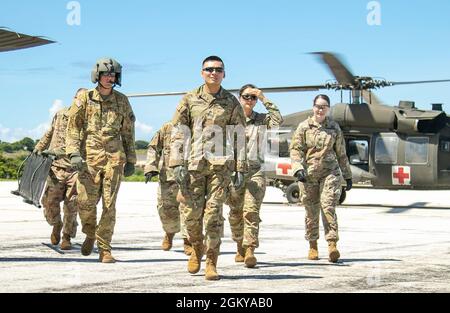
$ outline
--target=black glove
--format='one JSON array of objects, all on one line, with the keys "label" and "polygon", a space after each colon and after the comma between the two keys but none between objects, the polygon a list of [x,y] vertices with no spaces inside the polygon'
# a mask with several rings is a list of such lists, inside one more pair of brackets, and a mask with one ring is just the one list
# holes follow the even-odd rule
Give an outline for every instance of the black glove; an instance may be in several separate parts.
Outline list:
[{"label": "black glove", "polygon": [[182,165],[178,166],[177,165],[174,169],[175,181],[180,185],[184,185],[189,177],[188,171],[186,167]]},{"label": "black glove", "polygon": [[156,171],[151,171],[146,173],[145,174],[145,181],[146,185],[150,180],[151,182],[152,177],[157,176],[158,174],[158,172]]},{"label": "black glove", "polygon": [[243,187],[244,183],[244,174],[241,172],[236,172],[234,179],[234,181],[233,185],[236,191]]},{"label": "black glove", "polygon": [[83,167],[84,160],[82,158],[79,153],[72,153],[70,156],[70,162],[72,166],[72,168],[78,171],[81,171]]},{"label": "black glove", "polygon": [[296,177],[298,182],[306,182],[306,173],[304,169],[302,169],[298,170],[295,174],[295,178]]},{"label": "black glove", "polygon": [[346,187],[346,191],[348,191],[352,189],[352,179],[346,179],[347,186]]},{"label": "black glove", "polygon": [[127,177],[128,177],[134,174],[135,171],[135,167],[133,163],[127,162],[124,167],[124,176]]}]

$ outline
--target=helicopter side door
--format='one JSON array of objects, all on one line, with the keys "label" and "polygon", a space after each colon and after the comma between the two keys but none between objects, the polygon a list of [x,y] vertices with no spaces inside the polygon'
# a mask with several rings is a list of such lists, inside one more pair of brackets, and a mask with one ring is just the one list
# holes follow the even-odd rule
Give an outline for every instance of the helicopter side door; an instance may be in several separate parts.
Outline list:
[{"label": "helicopter side door", "polygon": [[373,146],[371,158],[373,167],[373,172],[376,176],[374,182],[374,186],[379,188],[398,189],[429,189],[435,184],[437,180],[435,167],[433,167],[437,160],[437,155],[435,149],[437,141],[437,136],[423,134],[417,135],[413,135],[393,133],[379,133],[374,135]]}]

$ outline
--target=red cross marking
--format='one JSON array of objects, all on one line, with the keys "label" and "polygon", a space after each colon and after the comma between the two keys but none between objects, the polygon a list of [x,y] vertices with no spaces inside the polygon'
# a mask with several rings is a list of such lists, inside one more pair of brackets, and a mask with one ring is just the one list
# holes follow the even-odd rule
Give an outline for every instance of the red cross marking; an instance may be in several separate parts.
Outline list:
[{"label": "red cross marking", "polygon": [[288,170],[292,168],[292,166],[293,165],[284,163],[280,163],[277,165],[277,169],[278,168],[282,169],[282,173],[283,175],[287,175],[288,174]]},{"label": "red cross marking", "polygon": [[398,179],[400,184],[404,184],[406,182],[403,180],[407,179],[411,178],[410,177],[409,173],[404,173],[404,171],[403,167],[399,167],[397,173],[393,173],[393,177],[397,179]]}]

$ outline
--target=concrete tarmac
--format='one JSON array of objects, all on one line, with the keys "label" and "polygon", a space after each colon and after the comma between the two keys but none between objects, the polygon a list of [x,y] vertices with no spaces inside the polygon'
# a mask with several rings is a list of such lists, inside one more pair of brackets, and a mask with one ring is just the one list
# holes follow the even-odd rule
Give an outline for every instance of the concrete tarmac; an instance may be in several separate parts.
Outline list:
[{"label": "concrete tarmac", "polygon": [[[304,240],[304,207],[295,205],[288,205],[279,190],[269,187],[261,210],[260,246],[256,251],[258,266],[252,270],[234,262],[235,244],[231,239],[229,224],[225,222],[225,233],[218,262],[218,270],[222,280],[211,282],[204,279],[204,261],[199,274],[191,275],[187,272],[187,261],[180,236],[175,236],[173,249],[167,252],[160,249],[163,233],[156,208],[156,183],[123,183],[119,192],[115,233],[113,237],[113,254],[119,261],[114,264],[100,264],[96,252],[87,257],[81,255],[80,246],[84,239],[80,226],[71,251],[62,251],[50,244],[51,227],[46,223],[42,210],[22,202],[21,198],[10,194],[18,185],[12,182],[0,182],[0,292],[172,292],[176,293],[241,292],[257,293],[262,292],[290,293],[305,292],[450,292],[450,202],[449,191],[394,191],[354,189],[350,191],[344,204],[337,209],[340,239],[338,246],[342,258],[336,265],[327,261],[327,248],[322,229],[319,244],[319,261],[307,261],[308,242]],[[228,207],[224,206],[224,217],[228,216]]]}]

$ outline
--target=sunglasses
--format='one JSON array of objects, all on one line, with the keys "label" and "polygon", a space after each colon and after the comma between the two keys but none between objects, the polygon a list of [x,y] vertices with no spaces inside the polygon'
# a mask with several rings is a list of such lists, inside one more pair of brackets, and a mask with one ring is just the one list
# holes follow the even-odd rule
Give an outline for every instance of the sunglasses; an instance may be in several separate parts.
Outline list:
[{"label": "sunglasses", "polygon": [[114,72],[101,72],[100,75],[103,76],[112,77],[116,77],[116,73]]},{"label": "sunglasses", "polygon": [[330,107],[326,105],[314,105],[315,108],[319,110],[324,110]]},{"label": "sunglasses", "polygon": [[242,97],[242,98],[246,100],[257,100],[257,96],[255,95],[244,94],[240,96]]},{"label": "sunglasses", "polygon": [[218,73],[222,73],[224,72],[224,68],[220,67],[209,67],[202,69],[202,70],[206,72],[213,73],[215,70]]}]

